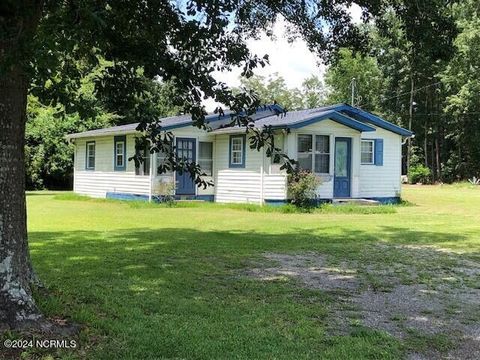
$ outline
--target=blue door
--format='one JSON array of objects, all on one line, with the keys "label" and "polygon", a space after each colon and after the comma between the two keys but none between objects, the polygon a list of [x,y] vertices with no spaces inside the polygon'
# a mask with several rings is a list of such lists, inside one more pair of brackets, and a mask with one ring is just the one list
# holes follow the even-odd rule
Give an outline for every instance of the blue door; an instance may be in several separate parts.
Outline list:
[{"label": "blue door", "polygon": [[335,198],[342,198],[351,196],[351,138],[337,137],[339,138],[335,138],[334,181],[334,192],[333,194]]},{"label": "blue door", "polygon": [[[178,159],[184,159],[189,162],[193,162],[196,161],[196,143],[195,139],[189,138],[176,138],[176,151]],[[178,170],[176,173],[176,195],[195,195],[195,185],[193,180],[191,177],[189,172],[185,172],[181,173]]]}]

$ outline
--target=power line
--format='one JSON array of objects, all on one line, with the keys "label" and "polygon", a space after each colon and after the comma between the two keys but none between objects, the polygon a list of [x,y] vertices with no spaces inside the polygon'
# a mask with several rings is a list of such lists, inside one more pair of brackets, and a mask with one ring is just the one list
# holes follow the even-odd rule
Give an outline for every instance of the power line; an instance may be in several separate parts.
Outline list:
[{"label": "power line", "polygon": [[[467,112],[455,114],[437,113],[416,113],[414,112],[413,116],[446,116],[444,117],[450,116],[452,117],[466,115],[476,115],[480,114],[480,112]],[[398,114],[398,115],[402,116],[406,116],[409,114],[407,113],[402,113],[404,114]]]},{"label": "power line", "polygon": [[[416,89],[412,92],[415,93],[419,91],[427,88],[441,84],[441,82],[436,82]],[[412,93],[409,91],[407,92],[405,92],[398,95],[383,99],[382,100],[382,101],[386,101],[400,97],[405,95],[409,95]]]},{"label": "power line", "polygon": [[[417,92],[434,86],[441,84],[441,82],[439,81],[416,89],[412,92],[414,93],[418,93]],[[407,92],[401,93],[395,96],[390,97],[381,99],[381,101],[387,101],[389,100],[398,98],[406,95],[410,95],[411,92],[409,91]],[[360,107],[365,104],[360,103],[362,104],[357,104],[357,107]]]}]

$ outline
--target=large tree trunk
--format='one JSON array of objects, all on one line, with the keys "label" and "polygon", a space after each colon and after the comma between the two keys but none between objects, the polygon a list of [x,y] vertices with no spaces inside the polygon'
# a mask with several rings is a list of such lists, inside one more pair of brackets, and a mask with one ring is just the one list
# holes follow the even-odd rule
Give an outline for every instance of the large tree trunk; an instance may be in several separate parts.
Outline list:
[{"label": "large tree trunk", "polygon": [[0,322],[4,327],[15,328],[22,327],[41,318],[32,296],[30,285],[34,277],[29,255],[27,236],[26,219],[24,147],[27,91],[27,80],[19,66],[13,65],[0,75]]},{"label": "large tree trunk", "polygon": [[26,214],[24,146],[28,81],[25,68],[29,57],[30,42],[33,38],[42,12],[43,0],[19,0],[5,3],[2,8],[0,42],[0,328],[8,328],[15,329],[29,327],[44,328],[45,322],[33,299],[31,285],[36,280],[30,260],[27,237]]}]

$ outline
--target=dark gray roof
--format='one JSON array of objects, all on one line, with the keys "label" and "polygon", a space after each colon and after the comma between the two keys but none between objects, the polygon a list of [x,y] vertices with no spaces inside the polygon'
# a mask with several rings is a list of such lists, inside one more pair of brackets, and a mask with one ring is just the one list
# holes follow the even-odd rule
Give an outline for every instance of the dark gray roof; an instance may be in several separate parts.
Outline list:
[{"label": "dark gray roof", "polygon": [[[259,128],[265,126],[272,126],[274,127],[287,126],[288,124],[295,123],[304,119],[314,114],[321,113],[323,108],[316,108],[314,109],[309,109],[296,111],[292,111],[276,115],[265,117],[255,121],[255,125]],[[222,133],[235,132],[234,128],[230,127],[231,128],[224,128],[218,129],[213,131],[213,133]],[[237,127],[239,131],[243,129]]]},{"label": "dark gray roof", "polygon": [[[354,119],[345,114],[336,111],[328,107],[324,107],[320,108],[310,109],[288,112],[277,115],[265,117],[255,121],[255,128],[262,128],[270,125],[273,128],[298,128],[324,120],[330,119],[361,132],[375,131],[375,128],[368,125],[363,122]],[[236,129],[232,128],[219,129],[214,131],[215,134],[232,132],[237,132],[241,129],[237,126]]]},{"label": "dark gray roof", "polygon": [[134,123],[132,124],[123,125],[112,127],[99,129],[86,131],[85,132],[75,133],[67,135],[67,139],[79,138],[86,137],[92,137],[109,135],[131,133],[135,132],[137,127],[139,123]]},{"label": "dark gray roof", "polygon": [[[90,137],[103,136],[116,134],[135,133],[139,123],[135,123],[124,125],[111,127],[71,134],[67,135],[67,139]],[[191,114],[186,114],[184,115],[174,116],[163,118],[161,120],[161,125],[163,129],[170,130],[181,127],[192,125]],[[217,129],[230,123],[231,119],[231,111],[226,110],[221,117],[217,114],[211,113],[206,116],[206,121],[212,129]],[[267,105],[260,107],[257,111],[251,118],[255,120],[282,112],[284,110],[277,105]]]},{"label": "dark gray roof", "polygon": [[[402,136],[409,137],[413,135],[412,132],[385,120],[371,113],[361,109],[353,107],[347,104],[337,104],[335,105],[289,112],[263,117],[255,121],[255,128],[261,128],[267,126],[271,126],[274,128],[300,128],[323,120],[330,119],[358,131],[363,132],[375,131],[377,127],[387,130]],[[231,127],[214,130],[214,134],[240,132],[245,130],[238,127]]]},{"label": "dark gray roof", "polygon": [[[280,106],[276,105],[270,105],[259,108],[252,118],[255,123],[255,127],[262,128],[265,126],[271,126],[274,128],[299,128],[326,119],[330,119],[361,132],[373,131],[376,129],[372,125],[388,130],[403,136],[412,136],[411,132],[398,126],[388,122],[373,114],[346,104],[335,105],[303,110],[284,112]],[[245,129],[237,126],[231,127],[229,124],[231,120],[231,113],[227,111],[222,117],[217,114],[210,114],[206,116],[206,120],[211,128],[213,134],[245,132]],[[138,123],[88,131],[69,135],[68,134],[67,139],[129,133],[135,133]],[[161,119],[162,129],[169,130],[192,125],[191,115],[181,115]]]}]

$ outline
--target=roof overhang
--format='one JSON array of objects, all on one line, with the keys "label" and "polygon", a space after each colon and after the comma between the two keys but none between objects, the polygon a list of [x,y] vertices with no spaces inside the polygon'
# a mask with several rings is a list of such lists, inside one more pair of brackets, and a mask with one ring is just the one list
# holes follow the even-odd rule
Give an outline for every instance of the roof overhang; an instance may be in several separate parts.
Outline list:
[{"label": "roof overhang", "polygon": [[[193,126],[193,121],[190,119],[186,120],[186,121],[174,124],[162,126],[162,130],[167,131],[185,127],[189,126]],[[205,124],[210,123],[218,121],[227,119],[230,115],[230,113],[223,115],[214,114],[212,115],[207,115],[205,118]]]},{"label": "roof overhang", "polygon": [[[65,136],[65,139],[69,141],[79,138],[99,137],[106,136],[124,135],[129,134],[138,133],[138,131],[134,129],[132,130],[123,130],[107,131],[110,129],[106,128],[108,129],[103,129],[88,131],[80,133],[69,134]],[[106,131],[100,131],[102,130],[108,130]]]},{"label": "roof overhang", "polygon": [[[272,112],[263,116],[264,117],[273,116],[273,115],[282,113],[285,111],[280,105],[276,104],[268,105],[263,107],[259,107],[256,114],[268,111]],[[227,112],[223,115],[213,114],[205,116],[205,122],[210,123],[231,118],[233,114],[232,112]],[[175,124],[162,126],[162,130],[166,131],[193,125],[192,119],[188,119],[190,120],[184,122]],[[263,117],[261,116],[256,119],[257,121]],[[243,111],[240,115],[244,114]]]},{"label": "roof overhang", "polygon": [[295,129],[304,127],[324,120],[332,120],[336,122],[360,132],[368,132],[375,131],[375,128],[371,126],[359,121],[339,112],[332,110],[327,111],[314,115],[312,115],[304,119],[300,120],[296,122],[283,125],[275,125],[271,128],[286,128]]},{"label": "roof overhang", "polygon": [[338,112],[342,112],[353,118],[355,118],[368,123],[392,132],[405,137],[409,137],[413,136],[413,132],[391,123],[373,114],[363,110],[351,106],[346,104],[342,104],[332,107]]}]

